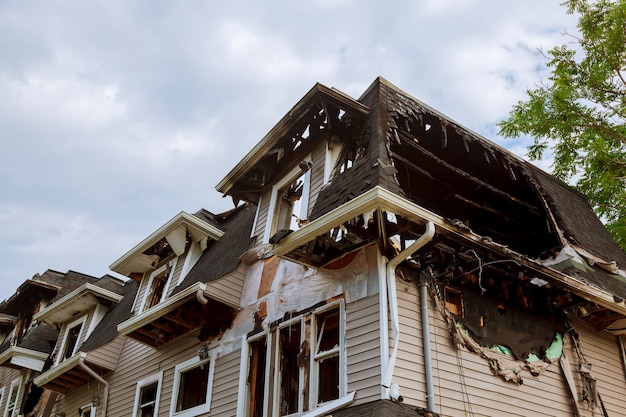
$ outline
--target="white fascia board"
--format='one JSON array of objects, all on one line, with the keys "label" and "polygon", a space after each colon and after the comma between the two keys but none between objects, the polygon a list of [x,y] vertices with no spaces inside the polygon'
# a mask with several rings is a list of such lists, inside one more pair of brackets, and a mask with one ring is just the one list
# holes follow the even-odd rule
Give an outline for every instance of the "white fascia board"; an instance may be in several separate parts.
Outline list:
[{"label": "white fascia board", "polygon": [[176,309],[187,301],[189,297],[195,297],[198,291],[202,291],[203,295],[206,290],[206,283],[198,282],[151,308],[146,311],[127,320],[117,325],[117,329],[120,334],[125,335],[129,334],[138,329],[146,325]]},{"label": "white fascia board", "polygon": [[73,368],[79,364],[81,358],[87,358],[87,353],[83,352],[79,352],[69,358],[58,365],[53,367],[46,372],[40,375],[33,380],[36,385],[40,387],[52,381]]},{"label": "white fascia board", "polygon": [[274,251],[276,255],[282,256],[314,239],[332,228],[372,210],[382,210],[394,213],[419,223],[433,222],[438,232],[444,231],[462,240],[469,241],[482,247],[486,250],[498,253],[514,260],[524,267],[537,273],[551,278],[559,283],[567,290],[583,298],[619,313],[626,315],[626,304],[616,302],[612,293],[590,286],[581,280],[544,265],[535,260],[511,250],[504,246],[493,243],[474,233],[465,233],[460,231],[454,226],[446,222],[444,218],[408,200],[381,187],[377,186],[324,215],[286,236],[277,246]]},{"label": "white fascia board", "polygon": [[17,346],[12,346],[0,354],[0,365],[9,362],[15,365],[22,366],[40,372],[49,356],[49,354],[29,349],[22,348]]},{"label": "white fascia board", "polygon": [[261,160],[278,142],[282,138],[286,131],[303,117],[310,106],[318,101],[316,96],[320,94],[320,99],[328,97],[348,108],[356,111],[364,115],[369,114],[369,108],[353,98],[342,92],[334,88],[329,88],[319,83],[317,83],[261,140],[255,146],[216,186],[217,191],[226,194],[232,187],[237,180],[247,171]]},{"label": "white fascia board", "polygon": [[65,310],[72,308],[78,312],[85,312],[91,308],[94,308],[100,300],[106,300],[117,303],[124,299],[122,295],[116,293],[90,283],[86,283],[52,304],[33,316],[33,319],[51,324],[62,324],[75,315],[75,312],[68,316]]},{"label": "white fascia board", "polygon": [[128,271],[124,269],[134,258],[141,255],[148,249],[168,234],[182,226],[186,227],[188,231],[194,240],[199,241],[206,236],[217,241],[224,235],[223,231],[193,215],[182,211],[154,232],[113,263],[109,267],[112,271],[120,273],[124,275],[138,271]]}]

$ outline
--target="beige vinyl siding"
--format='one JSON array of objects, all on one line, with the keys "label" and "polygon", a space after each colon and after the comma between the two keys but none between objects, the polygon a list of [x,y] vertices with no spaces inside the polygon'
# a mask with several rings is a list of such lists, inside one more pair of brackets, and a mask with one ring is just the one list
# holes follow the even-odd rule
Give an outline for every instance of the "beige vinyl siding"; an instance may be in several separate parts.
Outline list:
[{"label": "beige vinyl siding", "polygon": [[218,294],[222,297],[234,305],[239,306],[242,294],[246,271],[246,267],[242,262],[237,269],[231,273],[217,280],[207,283],[207,292]]},{"label": "beige vinyl siding", "polygon": [[110,342],[88,352],[88,362],[102,365],[109,369],[115,368],[120,355],[124,337],[122,336],[118,336]]},{"label": "beige vinyl siding", "polygon": [[0,390],[4,389],[4,390],[0,404],[0,416],[4,416],[5,411],[10,393],[11,383],[16,379],[21,377],[21,384],[20,389],[19,396],[16,402],[18,409],[20,405],[24,394],[24,384],[25,386],[24,374],[22,371],[2,366],[0,369]]},{"label": "beige vinyl siding", "polygon": [[[435,311],[431,300],[429,307],[430,332],[436,411],[443,416],[492,416],[497,415],[555,417],[572,415],[569,394],[558,362],[551,365],[539,377],[533,377],[527,370],[523,371],[524,383],[518,386],[492,374],[487,361],[465,349],[458,351],[453,344],[452,338],[439,312]],[[397,281],[400,328],[400,341],[397,361],[392,382],[399,384],[405,404],[426,407],[426,394],[420,307],[420,302],[416,284]],[[394,344],[390,337],[390,345]]]},{"label": "beige vinyl siding", "polygon": [[185,263],[185,259],[189,254],[189,248],[187,248],[184,253],[179,256],[176,263],[172,276],[170,278],[168,285],[168,292],[166,297],[169,297],[179,281],[180,276]]},{"label": "beige vinyl siding", "polygon": [[[198,339],[193,335],[187,335],[156,350],[139,343],[129,338],[125,339],[116,372],[112,373],[110,379],[110,399],[107,416],[115,417],[131,415],[134,404],[136,387],[137,382],[163,371],[159,410],[159,416],[169,416],[176,365],[196,356],[199,343]],[[208,415],[223,416],[235,415],[238,387],[240,349],[216,359],[212,392],[211,411]]]},{"label": "beige vinyl siding", "polygon": [[209,415],[214,416],[235,416],[236,414],[239,383],[239,375],[241,355],[241,351],[237,350],[223,357],[216,358],[215,371],[212,395],[211,408]]},{"label": "beige vinyl siding", "polygon": [[[51,416],[61,413],[65,413],[66,416],[77,416],[79,408],[91,403],[93,397],[98,396],[102,400],[104,386],[96,381],[93,381],[85,385],[70,392],[64,396],[63,395],[59,395]],[[102,404],[97,409],[97,415],[98,417],[102,415]],[[111,398],[109,398],[109,405],[111,405]],[[110,414],[106,413],[108,417]]]},{"label": "beige vinyl siding", "polygon": [[354,405],[380,399],[381,393],[380,331],[379,322],[379,309],[378,294],[346,305],[346,334],[347,364],[347,392],[356,391]]}]

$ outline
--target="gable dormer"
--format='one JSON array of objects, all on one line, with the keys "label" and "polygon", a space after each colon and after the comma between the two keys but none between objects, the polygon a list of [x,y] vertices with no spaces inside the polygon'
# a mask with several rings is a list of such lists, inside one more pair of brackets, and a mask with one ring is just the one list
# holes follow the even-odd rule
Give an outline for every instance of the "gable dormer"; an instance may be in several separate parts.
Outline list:
[{"label": "gable dormer", "polygon": [[263,243],[268,243],[276,235],[285,230],[295,230],[308,221],[309,215],[321,188],[328,182],[343,155],[344,165],[338,169],[345,169],[359,150],[364,118],[370,112],[366,106],[335,89],[316,84],[243,159],[217,186],[217,190],[232,197],[235,203],[243,200],[259,206],[253,232]]},{"label": "gable dormer", "polygon": [[33,317],[36,321],[57,327],[59,331],[53,355],[51,368],[36,378],[34,382],[39,386],[64,394],[94,379],[94,375],[103,375],[113,370],[115,366],[115,359],[105,355],[101,355],[96,349],[87,351],[82,347],[84,343],[104,317],[107,311],[117,304],[123,299],[121,283],[110,281],[111,285],[106,285],[107,278],[100,278],[102,284],[119,291],[116,292],[93,283],[84,284],[42,310]]},{"label": "gable dormer", "polygon": [[[240,254],[248,247],[249,226],[248,215],[254,208],[241,206],[229,212],[217,215],[204,211],[192,215],[182,212],[167,223],[110,267],[117,272],[125,271],[130,277],[139,281],[140,285],[131,317],[117,326],[119,333],[156,349],[181,336],[198,330],[203,338],[208,338],[231,325],[234,311],[238,309],[242,286],[241,271],[233,271],[238,268]],[[241,225],[246,226],[246,234],[241,233]],[[224,264],[229,264],[234,260],[232,267],[224,268]],[[237,250],[243,241],[245,248]]]}]

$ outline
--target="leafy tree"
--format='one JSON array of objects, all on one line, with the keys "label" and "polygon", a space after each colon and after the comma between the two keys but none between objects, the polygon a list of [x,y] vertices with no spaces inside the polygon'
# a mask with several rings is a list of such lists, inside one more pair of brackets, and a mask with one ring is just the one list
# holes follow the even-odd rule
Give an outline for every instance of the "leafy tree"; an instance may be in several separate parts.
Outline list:
[{"label": "leafy tree", "polygon": [[514,106],[508,119],[499,123],[500,133],[506,137],[516,137],[526,133],[534,138],[534,142],[529,148],[530,159],[539,160],[547,149],[552,150],[554,157],[553,174],[564,180],[577,179],[576,187],[587,196],[595,211],[606,223],[607,227],[621,247],[626,251],[626,0],[568,0],[563,3],[569,14],[579,13],[578,28],[579,36],[568,35],[573,41],[567,45],[557,46],[545,54],[551,73],[548,83],[541,83],[537,88],[527,91],[528,98]]}]

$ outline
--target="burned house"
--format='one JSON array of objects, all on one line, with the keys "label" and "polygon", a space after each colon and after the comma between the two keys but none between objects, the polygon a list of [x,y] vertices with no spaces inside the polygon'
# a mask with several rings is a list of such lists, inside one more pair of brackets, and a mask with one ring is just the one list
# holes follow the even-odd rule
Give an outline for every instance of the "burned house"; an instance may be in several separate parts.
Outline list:
[{"label": "burned house", "polygon": [[[111,264],[111,270],[127,277],[134,290],[114,298],[90,287],[95,300],[110,307],[79,352],[78,364],[60,362],[33,380],[36,385],[59,394],[49,415],[158,416],[235,416],[240,417],[295,416],[564,416],[621,415],[626,407],[626,371],[624,337],[626,330],[626,258],[581,194],[497,145],[471,131],[379,78],[357,99],[317,83],[215,187],[236,206],[226,213],[180,212]],[[54,304],[37,315],[44,323],[75,323]],[[86,363],[96,373],[80,383],[79,367]]]}]

